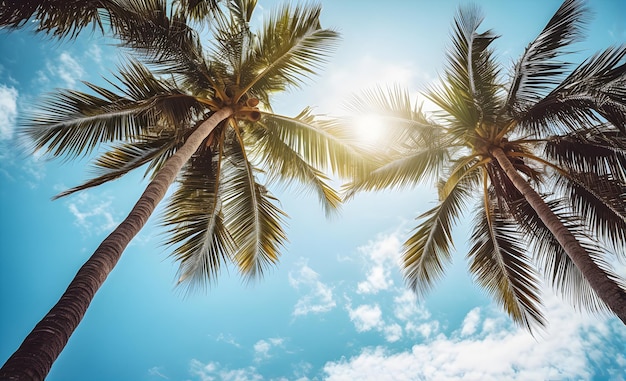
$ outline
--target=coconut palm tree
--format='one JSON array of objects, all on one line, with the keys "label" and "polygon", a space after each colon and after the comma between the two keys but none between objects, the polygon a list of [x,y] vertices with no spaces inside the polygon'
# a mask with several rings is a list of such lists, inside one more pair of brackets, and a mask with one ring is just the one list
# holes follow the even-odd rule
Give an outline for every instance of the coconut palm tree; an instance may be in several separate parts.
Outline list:
[{"label": "coconut palm tree", "polygon": [[611,249],[625,257],[626,232],[626,46],[611,47],[589,58],[571,71],[561,57],[579,37],[586,10],[581,0],[566,0],[534,41],[529,44],[513,68],[509,79],[503,78],[492,49],[492,42],[497,38],[492,31],[478,32],[483,17],[476,7],[461,8],[455,18],[447,65],[440,84],[432,87],[424,95],[441,110],[428,114],[412,106],[407,91],[399,87],[372,89],[354,97],[349,104],[359,114],[376,112],[387,118],[393,144],[380,151],[386,162],[364,176],[359,176],[346,186],[348,199],[359,191],[411,186],[430,179],[438,180],[439,203],[419,217],[421,221],[404,244],[403,269],[407,284],[421,296],[442,276],[451,259],[453,227],[472,200],[477,202],[468,258],[470,271],[478,283],[486,289],[517,323],[528,328],[546,323],[540,307],[539,273],[575,306],[597,311],[609,310],[626,323],[626,294],[623,280],[616,276],[607,262],[607,254]]},{"label": "coconut palm tree", "polygon": [[[143,166],[151,181],[129,215],[102,243],[79,271],[59,301],[37,325],[0,371],[0,379],[43,379],[81,320],[95,294],[119,259],[124,249],[146,222],[172,182],[178,179],[178,185],[165,208],[164,219],[175,259],[180,262],[179,283],[188,287],[202,286],[213,280],[223,266],[233,263],[246,278],[259,277],[267,266],[276,263],[286,237],[283,225],[285,215],[266,186],[276,181],[290,184],[295,181],[316,193],[328,213],[338,208],[340,197],[329,185],[324,170],[347,176],[358,165],[356,157],[337,129],[314,119],[308,108],[296,117],[281,116],[271,111],[271,94],[300,84],[324,62],[339,37],[336,31],[320,28],[320,5],[280,6],[267,17],[261,30],[253,34],[249,26],[256,0],[232,0],[223,5],[224,9],[212,25],[212,49],[204,50],[197,33],[187,26],[184,15],[165,16],[167,12],[147,12],[134,30],[124,31],[125,44],[139,53],[140,60],[129,58],[107,88],[88,83],[90,93],[67,89],[51,95],[26,125],[26,131],[40,149],[55,157],[71,158],[94,153],[104,142],[110,148],[95,159],[96,177],[59,195],[63,196],[113,180]],[[167,11],[167,3],[163,0],[158,6]]]}]

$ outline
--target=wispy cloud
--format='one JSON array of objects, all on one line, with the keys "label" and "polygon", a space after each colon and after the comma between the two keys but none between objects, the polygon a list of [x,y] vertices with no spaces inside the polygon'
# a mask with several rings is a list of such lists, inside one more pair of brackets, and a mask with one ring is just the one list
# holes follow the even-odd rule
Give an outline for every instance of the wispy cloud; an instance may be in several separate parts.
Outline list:
[{"label": "wispy cloud", "polygon": [[46,85],[56,82],[55,79],[59,79],[63,87],[74,88],[79,80],[83,79],[86,73],[81,64],[68,52],[63,52],[53,61],[48,61],[46,64],[46,70],[39,70],[35,79],[36,83]]},{"label": "wispy cloud", "polygon": [[366,280],[362,281],[357,284],[357,293],[364,294],[375,294],[382,290],[388,289],[393,286],[393,282],[391,274],[392,270],[397,270],[401,244],[396,233],[387,235],[381,236],[376,240],[371,241],[367,244],[358,248],[358,251],[364,255],[367,269]]},{"label": "wispy cloud", "polygon": [[155,367],[150,368],[148,371],[149,374],[155,376],[168,380],[169,380],[169,377],[168,377],[162,373],[162,367],[155,366]]},{"label": "wispy cloud", "polygon": [[10,140],[13,136],[15,128],[15,124],[18,113],[17,104],[18,92],[15,88],[4,85],[0,85],[0,141],[5,140]]},{"label": "wispy cloud", "polygon": [[84,231],[87,235],[98,234],[112,230],[118,223],[114,217],[114,213],[112,205],[113,198],[109,196],[95,196],[89,193],[83,192],[73,197],[67,204],[68,209],[75,219],[74,223]]},{"label": "wispy cloud", "polygon": [[319,279],[319,274],[312,269],[305,262],[300,264],[299,269],[295,272],[289,272],[289,282],[292,287],[298,290],[304,290],[305,294],[298,300],[294,308],[293,315],[298,316],[307,315],[311,313],[324,313],[333,309],[336,305],[331,287],[323,283]]},{"label": "wispy cloud", "polygon": [[214,381],[218,380],[223,381],[258,381],[263,380],[263,376],[258,373],[255,367],[248,367],[236,369],[231,369],[224,367],[218,362],[210,362],[205,364],[196,359],[192,359],[190,363],[190,373],[201,381]]},{"label": "wispy cloud", "polygon": [[285,339],[279,338],[270,338],[266,340],[260,340],[256,343],[255,343],[253,347],[254,351],[254,361],[258,363],[259,362],[266,360],[272,357],[272,355],[270,352],[273,348],[282,347]]},{"label": "wispy cloud", "polygon": [[220,333],[216,338],[215,340],[218,342],[224,342],[233,346],[237,348],[241,348],[241,344],[237,342],[237,340],[230,334],[224,334]]},{"label": "wispy cloud", "polygon": [[[323,368],[328,380],[380,380],[392,374],[395,380],[509,380],[565,379],[589,380],[593,377],[591,364],[625,363],[624,356],[619,354],[626,337],[626,333],[616,319],[602,319],[596,316],[582,315],[553,297],[546,299],[549,321],[553,323],[542,336],[534,337],[523,329],[511,327],[509,319],[502,313],[492,311],[482,312],[478,309],[470,310],[460,328],[449,335],[438,334],[433,340],[413,346],[409,351],[393,352],[382,346],[363,349],[360,354],[351,358],[327,363]],[[613,380],[625,380],[621,370],[605,366],[606,376]],[[375,321],[381,322],[382,317],[376,309],[370,309],[369,326]]]},{"label": "wispy cloud", "polygon": [[354,324],[357,332],[377,331],[383,334],[387,342],[395,342],[399,340],[403,337],[403,329],[398,323],[394,322],[387,323],[383,320],[382,311],[378,304],[369,305],[365,304],[352,309],[348,304],[347,308],[350,319]]}]

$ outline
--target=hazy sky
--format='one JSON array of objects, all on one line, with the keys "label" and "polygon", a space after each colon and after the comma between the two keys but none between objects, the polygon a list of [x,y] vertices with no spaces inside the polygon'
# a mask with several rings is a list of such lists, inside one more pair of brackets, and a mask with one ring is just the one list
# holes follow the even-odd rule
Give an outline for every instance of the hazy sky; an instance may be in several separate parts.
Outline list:
[{"label": "hazy sky", "polygon": [[[48,381],[105,380],[437,380],[626,380],[626,329],[617,319],[580,314],[545,290],[545,304],[550,327],[533,336],[515,326],[467,276],[465,257],[470,221],[465,220],[453,231],[457,251],[446,277],[425,300],[417,300],[405,287],[397,264],[402,243],[416,224],[414,218],[431,207],[436,195],[429,183],[418,189],[358,195],[337,217],[326,219],[314,195],[302,194],[299,189],[272,189],[289,217],[288,242],[279,265],[259,281],[245,285],[234,269],[225,272],[209,291],[184,297],[174,286],[177,267],[160,244],[164,239],[156,214],[129,247],[97,296],[48,377]],[[96,35],[86,33],[76,42],[53,42],[27,32],[0,33],[0,361],[4,362],[56,301],[79,268],[108,233],[123,219],[146,185],[139,172],[111,184],[53,202],[51,196],[89,177],[88,161],[49,161],[25,151],[16,130],[16,123],[43,94],[59,87],[83,89],[81,79],[98,83],[114,68],[118,53]],[[369,1],[325,0],[322,24],[342,32],[342,43],[321,75],[308,82],[305,88],[275,98],[274,111],[292,116],[308,104],[321,113],[341,113],[341,103],[350,93],[382,83],[401,83],[416,94],[441,74],[451,21],[461,1]],[[501,37],[495,44],[501,62],[509,66],[549,20],[561,1],[484,1],[474,1],[485,11],[484,29],[494,29]],[[625,1],[590,0],[593,16],[588,26],[588,39],[578,45],[584,55],[626,41]],[[259,0],[258,21],[274,2]],[[617,271],[626,278],[626,266],[617,263]]]}]

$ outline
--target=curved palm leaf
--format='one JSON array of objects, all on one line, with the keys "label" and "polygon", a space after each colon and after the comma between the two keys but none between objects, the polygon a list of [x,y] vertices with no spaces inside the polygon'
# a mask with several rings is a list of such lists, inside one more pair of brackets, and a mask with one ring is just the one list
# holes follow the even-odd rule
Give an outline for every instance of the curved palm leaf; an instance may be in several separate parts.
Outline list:
[{"label": "curved palm leaf", "polygon": [[37,150],[46,147],[47,152],[55,156],[65,155],[71,157],[85,155],[91,152],[101,143],[122,140],[136,140],[154,128],[160,129],[169,126],[186,126],[204,109],[193,96],[189,96],[177,88],[176,84],[158,79],[140,64],[132,61],[127,67],[120,69],[120,74],[117,78],[122,84],[115,86],[122,96],[106,89],[89,83],[84,83],[100,96],[96,96],[73,90],[64,90],[44,100],[42,108],[28,121],[24,121],[24,132],[32,137]]},{"label": "curved palm leaf", "polygon": [[490,46],[497,37],[490,30],[479,34],[477,30],[484,19],[476,7],[469,7],[460,10],[455,20],[453,38],[453,47],[448,54],[448,66],[445,73],[446,82],[437,87],[432,88],[426,96],[450,115],[454,116],[450,121],[450,133],[462,139],[469,134],[474,134],[474,129],[484,123],[495,124],[500,103],[497,79],[498,71]]},{"label": "curved palm leaf", "polygon": [[205,286],[216,278],[221,268],[232,259],[232,254],[236,246],[225,225],[223,210],[223,197],[220,185],[219,174],[220,170],[219,155],[206,148],[195,155],[183,170],[179,185],[167,204],[163,217],[163,225],[168,227],[166,245],[176,246],[172,255],[180,264],[178,275],[178,284],[185,283],[189,290],[199,286]]},{"label": "curved palm leaf", "polygon": [[507,219],[505,214],[500,213],[496,205],[483,205],[478,212],[471,239],[473,244],[467,255],[470,262],[469,270],[474,276],[476,281],[492,294],[512,318],[516,322],[530,330],[534,324],[545,325],[545,320],[540,309],[541,305],[537,277],[531,261],[526,255],[522,237],[517,230],[515,222]]},{"label": "curved palm leaf", "polygon": [[246,61],[242,62],[241,79],[242,88],[241,93],[248,92],[253,96],[285,90],[287,86],[299,86],[305,78],[315,73],[326,60],[338,41],[338,33],[329,29],[321,29],[320,22],[321,5],[299,6],[284,5],[275,10],[268,19],[259,33],[253,50]]},{"label": "curved palm leaf", "polygon": [[452,226],[460,216],[467,200],[471,197],[471,185],[475,180],[479,171],[474,171],[475,176],[469,176],[460,181],[438,205],[417,218],[424,219],[416,228],[412,236],[404,243],[403,266],[405,279],[410,287],[417,293],[423,296],[433,287],[435,281],[443,275],[445,265],[451,261],[450,251],[453,243],[451,234]]},{"label": "curved palm leaf", "polygon": [[538,134],[542,131],[553,131],[560,126],[568,131],[573,131],[583,126],[601,124],[603,118],[622,131],[626,131],[626,60],[626,44],[625,46],[610,48],[593,56],[580,65],[545,97],[528,108],[526,112],[518,118],[521,127],[528,129],[532,132]]},{"label": "curved palm leaf", "polygon": [[[274,115],[266,115],[255,128],[250,129],[251,151],[251,156],[256,157],[259,163],[265,168],[270,182],[277,180],[288,186],[296,180],[303,186],[314,191],[318,196],[327,215],[337,210],[340,206],[341,199],[337,192],[328,184],[330,179],[321,171],[306,161],[300,153],[305,146],[305,151],[311,150],[316,151],[316,147],[312,145],[317,141],[313,139],[300,138],[299,141],[305,141],[309,144],[304,145],[300,144],[294,147],[289,145],[284,141],[294,141],[287,136],[297,132],[287,126],[283,119],[276,120]],[[293,123],[304,123],[294,119]],[[339,140],[330,143],[340,144]],[[301,133],[303,128],[298,129]]]},{"label": "curved palm leaf", "polygon": [[117,147],[105,152],[101,157],[96,160],[95,165],[98,172],[102,174],[80,185],[64,191],[54,197],[56,199],[114,180],[146,164],[163,161],[170,157],[180,145],[181,140],[176,138],[172,133],[168,135],[146,138],[134,143],[122,143]]},{"label": "curved palm leaf", "polygon": [[286,236],[282,227],[284,212],[274,205],[275,198],[271,196],[265,187],[256,181],[253,167],[247,159],[239,138],[234,136],[226,142],[224,154],[225,158],[222,165],[223,209],[226,226],[237,246],[234,252],[234,260],[243,275],[250,279],[262,275],[264,268],[269,264],[277,262],[279,255],[279,248],[285,244]]},{"label": "curved palm leaf", "polygon": [[588,128],[582,128],[568,134],[548,139],[545,144],[544,153],[547,158],[556,162],[560,168],[565,168],[571,172],[592,172],[602,176],[609,175],[626,182],[626,136],[614,129],[606,126]]},{"label": "curved palm leaf", "polygon": [[554,59],[567,52],[563,50],[579,39],[585,20],[585,8],[581,0],[565,0],[535,40],[529,44],[515,66],[511,84],[505,106],[516,117],[521,118],[536,103],[542,99],[551,88],[559,84],[568,64]]},{"label": "curved palm leaf", "polygon": [[574,173],[569,177],[562,176],[557,183],[563,190],[564,194],[568,195],[574,212],[578,215],[585,216],[585,224],[594,231],[596,236],[607,238],[614,246],[623,248],[617,252],[625,253],[626,239],[626,183],[617,180],[609,176],[601,176],[593,172]]},{"label": "curved palm leaf", "polygon": [[274,136],[299,155],[305,162],[321,171],[329,171],[342,177],[349,177],[364,172],[366,167],[371,166],[371,162],[365,159],[364,152],[353,145],[355,138],[350,130],[345,128],[343,124],[334,121],[317,118],[312,114],[310,108],[306,108],[295,117],[288,117],[276,114],[264,113],[262,123]]},{"label": "curved palm leaf", "polygon": [[[549,282],[560,294],[566,298],[576,307],[583,307],[590,311],[606,311],[606,305],[600,300],[583,275],[581,271],[573,262],[564,249],[539,217],[537,213],[521,196],[517,201],[513,201],[509,204],[514,217],[522,230],[531,243],[535,253],[535,259]],[[580,224],[574,216],[565,212],[562,200],[554,200],[547,203],[554,213],[558,215],[560,219],[569,231],[576,235],[581,243],[588,241],[582,231]],[[601,260],[602,256],[600,252],[591,245],[587,245],[586,249],[590,256],[607,272],[610,267]]]}]

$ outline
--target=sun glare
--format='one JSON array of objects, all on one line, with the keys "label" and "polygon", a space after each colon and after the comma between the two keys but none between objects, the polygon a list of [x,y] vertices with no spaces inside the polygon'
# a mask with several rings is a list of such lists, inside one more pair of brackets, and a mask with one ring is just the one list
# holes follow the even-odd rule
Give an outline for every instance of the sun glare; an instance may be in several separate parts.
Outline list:
[{"label": "sun glare", "polygon": [[364,115],[356,118],[355,123],[356,132],[358,135],[360,141],[367,144],[374,144],[384,138],[385,132],[385,121],[380,116],[372,115]]}]

